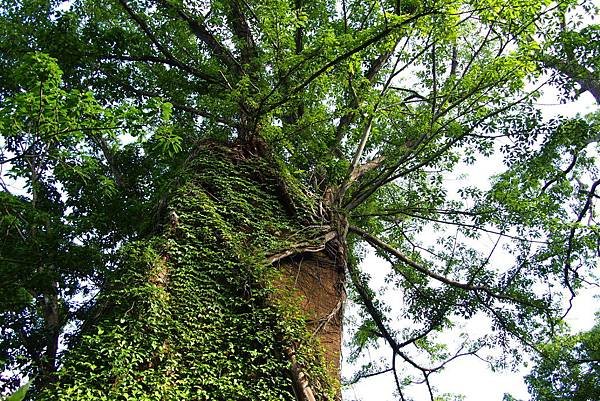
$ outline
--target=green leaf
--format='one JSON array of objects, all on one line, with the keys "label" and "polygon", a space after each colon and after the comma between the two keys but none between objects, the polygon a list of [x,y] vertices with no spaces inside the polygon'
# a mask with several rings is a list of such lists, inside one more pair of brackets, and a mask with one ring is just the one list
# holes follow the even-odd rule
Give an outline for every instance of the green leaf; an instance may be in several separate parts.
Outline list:
[{"label": "green leaf", "polygon": [[31,385],[31,381],[28,382],[22,386],[11,395],[7,396],[9,397],[4,398],[4,401],[22,401],[25,397]]}]

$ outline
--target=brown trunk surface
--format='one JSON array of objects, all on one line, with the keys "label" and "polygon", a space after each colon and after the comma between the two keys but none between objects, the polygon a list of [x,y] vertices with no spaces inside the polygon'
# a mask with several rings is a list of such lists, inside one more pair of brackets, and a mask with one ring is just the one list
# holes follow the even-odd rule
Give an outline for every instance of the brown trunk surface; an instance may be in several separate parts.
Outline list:
[{"label": "brown trunk surface", "polygon": [[283,287],[287,290],[292,290],[302,298],[301,306],[307,317],[308,328],[316,336],[323,347],[328,368],[332,377],[339,379],[340,375],[340,367],[343,307],[345,300],[345,293],[343,284],[344,276],[343,270],[336,261],[336,253],[326,250],[314,253],[304,253],[281,261],[280,266],[286,272]]}]

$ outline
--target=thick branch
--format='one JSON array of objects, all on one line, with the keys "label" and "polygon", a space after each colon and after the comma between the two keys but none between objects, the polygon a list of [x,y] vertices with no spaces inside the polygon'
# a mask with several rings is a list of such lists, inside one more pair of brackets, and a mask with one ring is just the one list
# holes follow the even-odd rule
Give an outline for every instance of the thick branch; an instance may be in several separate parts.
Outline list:
[{"label": "thick branch", "polygon": [[325,249],[327,243],[336,237],[336,231],[331,231],[326,233],[323,237],[318,243],[305,241],[300,243],[294,244],[287,249],[283,251],[271,255],[267,257],[267,261],[270,265],[274,263],[290,256],[305,253],[314,253],[319,252]]},{"label": "thick branch", "polygon": [[575,292],[569,280],[569,272],[572,271],[571,265],[571,261],[570,261],[573,250],[575,233],[577,228],[576,225],[580,223],[585,215],[586,215],[592,206],[593,200],[594,195],[597,188],[600,184],[600,180],[596,180],[592,185],[590,189],[584,206],[578,215],[577,219],[575,223],[570,230],[567,242],[567,251],[565,257],[564,278],[564,282],[571,294],[571,302],[575,294]]},{"label": "thick branch", "polygon": [[575,64],[576,60],[571,60],[571,62],[565,61],[553,56],[547,55],[540,56],[540,61],[548,68],[552,68],[565,75],[572,80],[579,84],[583,91],[589,91],[593,96],[597,104],[600,104],[600,83],[597,77],[597,75],[582,66]]},{"label": "thick branch", "polygon": [[[126,0],[118,0],[127,13],[136,23],[148,38],[164,56],[167,60],[161,60],[158,58],[150,56],[146,56],[140,57],[140,61],[155,62],[160,62],[177,67],[184,71],[210,82],[221,84],[219,79],[203,72],[199,71],[180,61],[171,53],[169,49],[160,42],[149,26],[129,5]],[[135,56],[119,56],[126,61],[137,61]]]},{"label": "thick branch", "polygon": [[241,46],[242,64],[246,65],[251,63],[252,60],[256,59],[257,55],[257,49],[248,21],[241,8],[240,0],[232,0],[230,5],[231,9],[231,25],[233,31],[242,44]]},{"label": "thick branch", "polygon": [[186,12],[181,8],[177,7],[174,2],[163,0],[159,0],[162,5],[174,11],[188,26],[194,35],[209,48],[210,51],[222,62],[238,74],[243,72],[243,68],[227,48],[217,40],[215,36],[209,31],[205,25]]},{"label": "thick branch", "polygon": [[455,281],[436,273],[412,260],[405,255],[388,244],[357,227],[349,225],[348,230],[357,234],[370,244],[375,247],[382,250],[387,253],[391,254],[403,263],[413,268],[419,272],[435,280],[452,287],[462,289],[467,291],[482,292],[491,297],[516,302],[523,303],[523,300],[517,300],[511,297],[497,293],[488,287],[479,285],[474,285],[470,283],[463,283]]}]

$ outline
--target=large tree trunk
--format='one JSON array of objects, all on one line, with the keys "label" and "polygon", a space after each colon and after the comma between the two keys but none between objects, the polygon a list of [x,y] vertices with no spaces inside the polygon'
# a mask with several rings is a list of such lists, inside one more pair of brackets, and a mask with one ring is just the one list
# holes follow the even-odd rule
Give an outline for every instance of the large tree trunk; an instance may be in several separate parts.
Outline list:
[{"label": "large tree trunk", "polygon": [[341,339],[342,329],[342,315],[345,299],[345,293],[343,285],[343,270],[339,261],[339,252],[333,247],[314,253],[304,253],[289,259],[282,264],[284,281],[280,284],[280,288],[292,290],[294,295],[300,298],[302,311],[307,315],[307,326],[311,334],[317,337],[325,352],[325,358],[331,375],[336,378],[340,376]]},{"label": "large tree trunk", "polygon": [[67,355],[54,383],[35,399],[106,400],[331,400],[339,398],[339,365],[343,300],[343,251],[329,222],[314,219],[310,201],[290,179],[284,180],[268,158],[247,155],[242,148],[205,145],[182,177],[184,183],[170,199],[165,223],[156,236],[123,247],[120,267],[110,275],[106,288],[102,288],[94,316],[86,325],[80,338]]}]

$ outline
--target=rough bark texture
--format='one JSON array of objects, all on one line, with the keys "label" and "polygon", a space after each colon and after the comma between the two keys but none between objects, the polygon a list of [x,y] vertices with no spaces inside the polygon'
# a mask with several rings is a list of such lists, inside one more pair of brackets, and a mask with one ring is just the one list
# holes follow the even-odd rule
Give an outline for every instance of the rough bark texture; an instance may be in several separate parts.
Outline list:
[{"label": "rough bark texture", "polygon": [[308,319],[308,327],[311,333],[317,337],[325,352],[325,356],[330,374],[334,377],[340,377],[340,366],[342,331],[342,318],[345,295],[343,284],[344,273],[336,261],[336,255],[327,251],[322,251],[317,253],[307,253],[295,256],[283,262],[281,267],[286,273],[283,285],[288,289],[292,289],[301,299],[301,306]]}]

